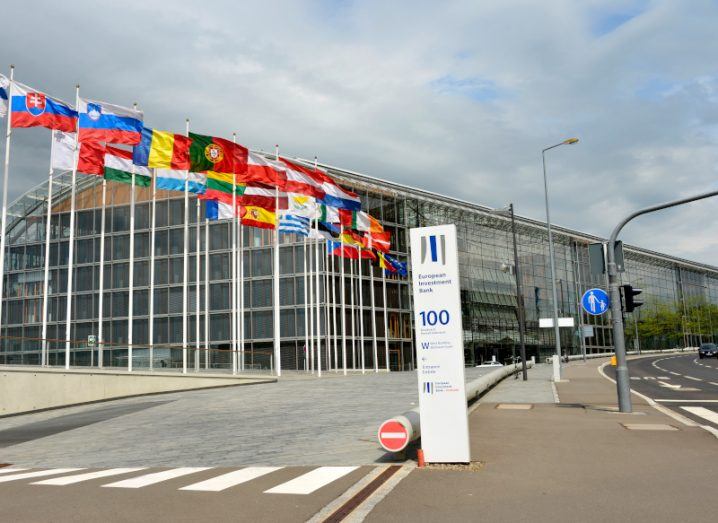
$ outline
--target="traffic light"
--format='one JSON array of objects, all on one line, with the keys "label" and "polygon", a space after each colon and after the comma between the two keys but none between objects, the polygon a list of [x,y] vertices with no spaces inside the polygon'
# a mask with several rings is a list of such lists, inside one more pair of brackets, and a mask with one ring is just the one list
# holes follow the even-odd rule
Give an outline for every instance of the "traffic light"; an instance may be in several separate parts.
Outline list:
[{"label": "traffic light", "polygon": [[621,285],[622,303],[623,307],[622,308],[624,312],[631,312],[635,309],[643,305],[644,302],[636,300],[636,296],[640,295],[642,293],[642,289],[638,288],[635,288],[629,284]]}]

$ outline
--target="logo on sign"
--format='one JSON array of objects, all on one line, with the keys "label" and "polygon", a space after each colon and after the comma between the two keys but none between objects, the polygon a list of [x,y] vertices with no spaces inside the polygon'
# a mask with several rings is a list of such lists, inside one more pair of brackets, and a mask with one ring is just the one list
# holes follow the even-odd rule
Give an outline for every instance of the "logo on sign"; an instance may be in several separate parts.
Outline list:
[{"label": "logo on sign", "polygon": [[427,258],[430,263],[437,263],[442,265],[446,265],[446,255],[445,257],[446,246],[445,235],[428,235],[421,237],[421,263],[423,264],[427,263]]},{"label": "logo on sign", "polygon": [[434,382],[423,382],[423,393],[426,394],[430,394],[428,395],[434,394],[435,391]]},{"label": "logo on sign", "polygon": [[27,110],[30,114],[37,117],[44,113],[46,108],[46,98],[44,94],[35,92],[26,94],[28,95],[25,98],[25,102]]}]

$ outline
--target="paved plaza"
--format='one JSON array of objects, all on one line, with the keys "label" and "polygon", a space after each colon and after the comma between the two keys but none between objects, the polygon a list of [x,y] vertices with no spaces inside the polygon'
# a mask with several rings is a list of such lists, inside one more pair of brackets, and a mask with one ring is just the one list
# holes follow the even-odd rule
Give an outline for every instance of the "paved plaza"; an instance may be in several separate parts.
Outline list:
[{"label": "paved plaza", "polygon": [[[309,465],[361,465],[382,462],[388,458],[376,442],[376,432],[381,422],[418,405],[416,373],[410,372],[372,374],[324,374],[321,379],[301,373],[288,373],[277,383],[147,396],[0,419],[0,461],[28,466],[59,467],[216,466],[264,465],[271,466]],[[470,380],[495,369],[491,368],[466,368],[466,379]]]}]

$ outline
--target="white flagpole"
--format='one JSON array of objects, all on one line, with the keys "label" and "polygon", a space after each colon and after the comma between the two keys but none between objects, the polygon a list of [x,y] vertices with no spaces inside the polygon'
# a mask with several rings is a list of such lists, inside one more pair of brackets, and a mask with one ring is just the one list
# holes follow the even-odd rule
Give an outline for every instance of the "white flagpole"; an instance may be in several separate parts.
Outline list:
[{"label": "white flagpole", "polygon": [[378,349],[377,342],[376,319],[374,279],[374,267],[370,265],[370,286],[371,292],[370,296],[371,304],[371,313],[372,335],[373,360],[374,366],[374,371],[378,373]]},{"label": "white flagpole", "polygon": [[201,247],[200,243],[201,231],[201,203],[198,196],[196,199],[196,252],[195,291],[196,296],[195,305],[196,310],[195,321],[195,372],[200,371],[201,331],[200,321],[201,317],[201,295],[200,283],[201,273],[200,269]]},{"label": "white flagpole", "polygon": [[365,349],[364,345],[365,339],[364,340],[363,301],[363,292],[362,269],[362,257],[361,248],[357,247],[357,251],[359,255],[357,262],[358,266],[358,279],[359,307],[359,312],[358,316],[360,336],[361,363],[362,373],[363,375],[365,372]]},{"label": "white flagpole", "polygon": [[344,257],[343,254],[343,246],[341,243],[341,237],[343,234],[343,225],[340,225],[340,240],[339,244],[340,252],[340,263],[341,299],[341,319],[342,341],[342,352],[343,374],[347,376],[347,365],[346,342],[346,298]]},{"label": "white flagpole", "polygon": [[245,354],[244,309],[244,290],[245,286],[244,279],[244,273],[243,234],[243,228],[241,224],[239,213],[235,210],[239,239],[238,255],[239,271],[239,277],[238,300],[239,304],[238,325],[240,360],[240,370],[245,371]]},{"label": "white flagpole", "polygon": [[354,260],[350,258],[350,296],[351,318],[351,328],[352,350],[352,369],[356,371],[356,341],[355,336],[356,318],[355,297],[354,264]]},{"label": "white flagpole", "polygon": [[2,325],[2,312],[4,300],[4,272],[7,226],[7,207],[8,185],[9,172],[10,150],[10,141],[12,130],[11,124],[12,114],[12,97],[14,70],[14,66],[11,64],[9,78],[10,82],[8,90],[8,105],[6,134],[4,167],[3,184],[2,211],[0,229],[0,328]]},{"label": "white flagpole", "polygon": [[336,290],[335,267],[334,261],[335,257],[332,253],[329,257],[331,261],[331,281],[332,303],[332,328],[333,336],[334,368],[335,372],[338,371],[339,366],[338,359],[338,337],[336,315]]},{"label": "white flagpole", "polygon": [[386,277],[386,273],[384,269],[382,269],[383,302],[384,322],[385,353],[386,363],[386,369],[388,373],[390,371],[389,352],[389,341],[387,307]]},{"label": "white flagpole", "polygon": [[303,258],[304,272],[303,276],[304,288],[304,328],[305,340],[304,351],[305,367],[308,372],[309,370],[309,333],[309,313],[308,290],[308,265],[307,246],[308,236],[303,237]]},{"label": "white flagpole", "polygon": [[319,249],[323,248],[324,254],[324,276],[323,281],[325,300],[324,316],[325,326],[326,359],[327,363],[326,368],[328,372],[332,369],[331,346],[331,337],[332,333],[331,329],[329,312],[330,302],[329,295],[330,297],[329,268],[329,258],[326,247],[326,243],[322,242]]},{"label": "white flagpole", "polygon": [[[128,335],[127,339],[128,361],[128,372],[132,372],[133,368],[133,317],[134,309],[133,305],[134,289],[134,247],[135,225],[135,192],[136,170],[133,162],[131,168],[130,206],[130,227],[129,250],[130,250],[128,288]],[[132,109],[137,110],[137,105],[135,102]]]},{"label": "white flagpole", "polygon": [[309,292],[309,345],[308,349],[309,363],[309,368],[310,372],[314,373],[314,295],[313,272],[313,246],[310,242],[308,249],[308,256],[309,274],[308,278]]},{"label": "white flagpole", "polygon": [[[280,284],[279,247],[279,226],[278,222],[279,208],[279,189],[277,184],[275,184],[275,195],[274,254],[274,276],[273,280],[274,314],[273,328],[274,332],[274,365],[276,369],[276,375],[281,377],[281,347],[280,343],[281,339],[280,328],[280,306],[279,308],[280,291],[279,282]],[[275,160],[279,161],[279,146],[277,145],[275,149]]]},{"label": "white flagpole", "polygon": [[210,268],[209,259],[209,220],[205,217],[205,297],[205,311],[204,309],[205,325],[204,331],[205,339],[205,369],[209,370],[210,350],[210,325],[209,308],[210,286],[210,281],[209,274]]},{"label": "white flagpole", "polygon": [[[65,368],[70,369],[70,363],[71,331],[72,307],[72,293],[73,275],[75,227],[75,207],[77,164],[79,152],[79,128],[76,137],[76,146],[71,183],[71,195],[70,228],[68,262],[67,291],[66,323],[65,342]],[[76,108],[79,108],[79,84],[76,87]],[[3,208],[3,226],[5,226],[6,210],[4,201]],[[4,245],[0,247],[3,251],[3,259],[4,257]],[[6,197],[7,191],[4,191],[4,200]],[[7,176],[3,182],[7,183]],[[5,239],[5,233],[1,238]]]},{"label": "white flagpole", "polygon": [[[236,214],[236,176],[233,172],[232,177],[232,225],[231,229],[232,237],[231,275],[232,279],[231,288],[231,305],[232,309],[231,318],[232,368],[232,374],[236,374],[238,366],[237,357],[237,263],[237,233],[235,216]],[[233,143],[236,143],[236,133],[233,133]]]},{"label": "white flagpole", "polygon": [[[321,259],[319,251],[319,244],[317,239],[315,237],[314,246],[316,262],[316,272],[315,276],[316,292],[316,354],[317,376],[321,378],[321,372],[322,368],[321,359],[322,346],[321,339],[321,296],[320,292],[321,288],[320,283],[320,269]],[[315,219],[315,232],[318,232],[318,220]]]},{"label": "white flagpole", "polygon": [[[182,308],[183,313],[182,320],[182,373],[187,374],[187,357],[188,335],[188,320],[187,316],[188,312],[188,264],[189,230],[189,170],[185,170],[184,198],[184,219],[183,262],[183,288],[182,297],[183,301]],[[189,136],[189,119],[186,119],[186,136]]]},{"label": "white flagpole", "polygon": [[[47,214],[45,232],[45,250],[43,292],[42,329],[41,366],[46,366],[48,358],[47,323],[49,284],[50,237],[51,235],[51,221],[52,199],[53,180],[52,149],[48,180]],[[53,130],[51,134],[51,147],[54,147],[54,141],[55,131]]]},{"label": "white flagpole", "polygon": [[[154,370],[154,298],[155,276],[155,253],[156,231],[156,197],[157,189],[156,185],[157,173],[155,168],[152,171],[153,178],[152,183],[151,216],[150,247],[150,279],[149,302],[149,325],[148,329],[149,353],[149,369]],[[103,223],[104,221],[104,203],[103,205]],[[100,269],[102,272],[102,264]]]},{"label": "white flagpole", "polygon": [[105,239],[106,217],[107,182],[103,174],[102,187],[102,198],[100,248],[99,277],[98,319],[98,337],[97,341],[98,351],[98,368],[104,368],[104,342],[103,333],[104,279],[105,253]]}]

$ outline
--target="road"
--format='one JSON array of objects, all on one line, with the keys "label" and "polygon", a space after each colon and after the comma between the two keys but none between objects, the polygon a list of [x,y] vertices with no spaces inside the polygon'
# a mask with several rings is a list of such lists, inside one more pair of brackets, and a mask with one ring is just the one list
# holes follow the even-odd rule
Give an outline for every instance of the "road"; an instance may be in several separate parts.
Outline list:
[{"label": "road", "polygon": [[[697,423],[718,430],[718,359],[699,359],[696,353],[673,355],[629,360],[629,371],[632,389],[650,398],[657,403],[664,406]],[[607,367],[609,376],[615,378],[615,369]]]}]

